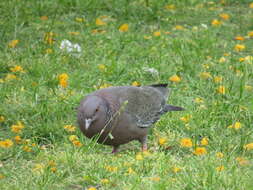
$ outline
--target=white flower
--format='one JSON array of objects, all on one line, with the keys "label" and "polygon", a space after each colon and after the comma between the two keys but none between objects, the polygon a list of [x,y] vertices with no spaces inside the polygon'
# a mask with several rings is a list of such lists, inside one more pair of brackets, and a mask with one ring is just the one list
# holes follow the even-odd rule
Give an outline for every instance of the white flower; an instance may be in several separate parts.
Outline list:
[{"label": "white flower", "polygon": [[77,53],[81,52],[81,48],[79,44],[73,44],[68,40],[65,39],[64,41],[63,39],[60,45],[60,49],[65,50],[68,52],[79,52]]},{"label": "white flower", "polygon": [[64,49],[68,48],[72,46],[72,43],[68,40],[62,40],[60,47],[60,49]]},{"label": "white flower", "polygon": [[205,24],[201,24],[202,27],[206,29],[209,27]]},{"label": "white flower", "polygon": [[74,51],[79,52],[81,52],[81,48],[80,45],[76,44],[74,44],[73,47]]},{"label": "white flower", "polygon": [[143,71],[150,73],[153,75],[157,75],[160,73],[154,68],[143,67]]}]

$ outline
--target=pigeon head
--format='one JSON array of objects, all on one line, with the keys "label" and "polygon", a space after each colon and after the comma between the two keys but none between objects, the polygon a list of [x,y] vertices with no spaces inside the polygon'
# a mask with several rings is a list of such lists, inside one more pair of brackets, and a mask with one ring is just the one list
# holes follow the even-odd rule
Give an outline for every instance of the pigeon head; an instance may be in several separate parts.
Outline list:
[{"label": "pigeon head", "polygon": [[106,113],[106,105],[101,97],[95,96],[88,96],[81,104],[79,108],[79,117],[80,117],[82,121],[82,125],[84,125],[85,130],[87,130],[91,127],[93,123],[98,122],[104,121],[105,119],[104,117]]}]

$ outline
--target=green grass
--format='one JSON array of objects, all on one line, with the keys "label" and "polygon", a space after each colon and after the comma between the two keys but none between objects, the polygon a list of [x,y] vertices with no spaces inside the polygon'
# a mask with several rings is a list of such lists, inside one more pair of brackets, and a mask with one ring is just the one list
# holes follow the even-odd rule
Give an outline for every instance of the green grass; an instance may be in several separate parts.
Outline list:
[{"label": "green grass", "polygon": [[[253,55],[253,38],[248,36],[248,32],[253,30],[253,8],[248,7],[251,1],[245,0],[237,1],[225,0],[225,3],[196,0],[180,1],[149,0],[85,1],[78,0],[34,1],[9,0],[0,2],[0,115],[5,118],[0,124],[0,142],[10,138],[14,143],[10,148],[0,148],[0,189],[68,189],[79,190],[94,187],[98,189],[158,189],[189,190],[253,190],[253,150],[246,150],[243,146],[253,142],[252,124],[253,120],[253,90],[244,86],[253,86],[253,60],[240,61],[238,59]],[[149,155],[142,155],[144,160],[136,160],[136,155],[139,155],[140,146],[137,141],[121,146],[121,152],[115,155],[108,154],[112,148],[95,143],[84,137],[78,129],[74,132],[67,132],[63,127],[67,125],[76,125],[76,108],[83,97],[103,84],[118,85],[131,85],[134,80],[142,84],[168,83],[172,90],[169,103],[184,107],[186,111],[169,113],[163,116],[150,132],[149,139]],[[60,42],[65,39],[80,45],[83,51],[78,55],[60,50]],[[58,75],[66,72],[69,76],[67,88],[59,87]],[[26,127],[18,134],[12,132],[10,127],[20,121]],[[194,145],[190,148],[180,147],[181,138],[191,138]],[[69,140],[69,135],[77,135],[83,146],[75,147]],[[207,154],[200,156],[193,155],[195,147],[206,147]],[[49,45],[45,40],[47,32],[53,32],[54,43]],[[102,16],[109,16],[103,20],[108,24],[101,26],[96,26],[95,20]],[[168,80],[175,73],[183,79],[177,84]],[[144,71],[143,67],[155,68],[160,74],[154,75]],[[125,23],[129,25],[128,32],[119,32],[119,27]],[[238,53],[234,48],[236,44],[243,44],[246,48]],[[16,65],[21,66],[25,72],[12,72],[11,69]],[[205,137],[209,138],[209,145],[200,146],[200,140]],[[211,26],[212,19],[222,20],[221,26]],[[228,126],[240,121],[242,127],[237,130]],[[7,46],[13,40],[20,40],[14,49]],[[199,76],[203,72],[207,72],[212,76],[206,80]],[[222,13],[227,13],[230,17],[227,21],[218,17]],[[225,86],[225,94],[217,93],[218,86]],[[6,80],[7,74],[15,74],[18,79]],[[14,139],[17,134],[23,139],[21,144],[17,144]],[[167,10],[163,7],[169,4],[175,5],[175,10]],[[215,76],[220,76],[224,79],[217,84],[213,80]],[[92,34],[94,29],[105,30],[105,33]],[[167,140],[163,146],[158,144],[160,137]],[[186,123],[179,119],[190,115],[190,120]],[[245,37],[243,41],[233,40],[238,35]],[[217,152],[222,152],[225,156],[219,159],[216,155]],[[203,98],[203,103],[196,103],[194,98]],[[184,26],[184,30],[175,30],[176,25]],[[153,36],[154,31],[161,31],[161,36]],[[77,22],[75,18],[84,18],[85,22]],[[98,69],[100,64],[105,65],[105,70]],[[224,166],[224,170],[220,171],[215,170],[220,166]],[[48,20],[41,20],[40,16],[48,16]],[[180,172],[173,172],[174,167],[180,168]],[[101,179],[109,179],[107,184],[102,183]],[[31,152],[25,152],[24,147],[31,148]],[[79,35],[70,35],[69,32],[79,32]],[[244,161],[239,162],[237,157],[242,157]],[[48,48],[52,53],[45,53]],[[144,35],[151,38],[145,40]],[[52,172],[52,168],[56,168],[56,172]],[[224,53],[230,54],[224,57]]]}]

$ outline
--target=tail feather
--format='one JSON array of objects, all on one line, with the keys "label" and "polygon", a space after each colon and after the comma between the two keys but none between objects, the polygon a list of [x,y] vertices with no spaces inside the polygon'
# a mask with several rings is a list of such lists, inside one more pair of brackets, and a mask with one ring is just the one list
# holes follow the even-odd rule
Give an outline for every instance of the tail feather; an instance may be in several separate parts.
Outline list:
[{"label": "tail feather", "polygon": [[165,88],[169,85],[166,83],[163,83],[159,84],[153,84],[149,86],[156,87],[164,87]]},{"label": "tail feather", "polygon": [[170,89],[166,87],[169,85],[165,83],[163,84],[157,84],[149,85],[149,86],[154,88],[161,92],[166,99],[167,99],[168,95],[169,95]]},{"label": "tail feather", "polygon": [[183,108],[178,106],[174,106],[172,105],[166,104],[164,110],[165,112],[172,111],[182,111],[186,109]]}]

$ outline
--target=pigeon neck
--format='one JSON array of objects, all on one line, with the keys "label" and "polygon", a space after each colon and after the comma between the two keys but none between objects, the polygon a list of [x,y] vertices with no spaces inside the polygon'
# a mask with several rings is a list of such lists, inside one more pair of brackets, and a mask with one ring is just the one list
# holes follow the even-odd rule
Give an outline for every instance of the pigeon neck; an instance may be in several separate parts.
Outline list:
[{"label": "pigeon neck", "polygon": [[103,97],[99,96],[96,97],[99,97],[103,102],[103,104],[105,108],[106,112],[106,123],[105,121],[106,124],[111,121],[113,116],[113,112],[108,101]]}]

